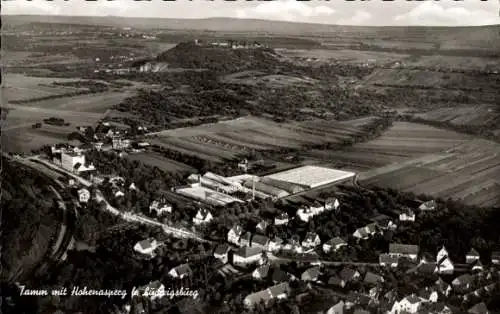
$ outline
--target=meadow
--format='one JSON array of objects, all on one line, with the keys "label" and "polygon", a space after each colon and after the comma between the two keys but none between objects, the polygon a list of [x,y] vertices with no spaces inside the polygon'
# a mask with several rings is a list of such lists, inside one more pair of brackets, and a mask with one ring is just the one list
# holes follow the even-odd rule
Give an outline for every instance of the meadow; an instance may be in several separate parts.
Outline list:
[{"label": "meadow", "polygon": [[151,152],[145,153],[136,153],[127,155],[126,159],[127,158],[131,160],[135,160],[139,161],[144,164],[154,167],[158,167],[160,169],[164,171],[171,172],[195,172],[195,169],[189,166],[179,162],[164,157],[159,154]]}]

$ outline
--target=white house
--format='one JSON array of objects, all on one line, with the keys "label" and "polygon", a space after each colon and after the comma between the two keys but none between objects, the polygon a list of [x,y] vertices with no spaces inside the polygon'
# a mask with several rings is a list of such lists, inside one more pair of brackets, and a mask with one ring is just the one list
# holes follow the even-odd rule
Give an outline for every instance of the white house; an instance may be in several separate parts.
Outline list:
[{"label": "white house", "polygon": [[213,220],[213,217],[209,210],[202,208],[204,209],[199,209],[196,215],[193,219],[193,223],[196,225],[204,224],[209,222]]},{"label": "white house", "polygon": [[87,203],[90,199],[90,193],[87,189],[83,188],[79,190],[78,189],[78,194],[80,203]]},{"label": "white house", "polygon": [[333,198],[328,198],[325,202],[325,210],[338,210],[340,204],[337,198],[335,198],[331,197]]},{"label": "white house", "polygon": [[218,259],[224,263],[224,264],[228,262],[228,254],[230,250],[230,249],[229,245],[225,244],[219,244],[214,251],[214,257]]},{"label": "white house", "polygon": [[405,221],[414,222],[415,220],[416,215],[415,214],[411,209],[406,209],[408,210],[404,210],[401,214],[400,212],[399,219],[401,221]]},{"label": "white house", "polygon": [[254,235],[252,238],[251,243],[251,247],[259,247],[263,249],[263,250],[267,250],[269,246],[270,241],[268,237],[267,236],[259,235]]},{"label": "white house", "polygon": [[276,225],[284,225],[288,224],[289,220],[289,215],[285,212],[282,213],[276,217],[275,216],[274,223]]},{"label": "white house", "polygon": [[259,280],[263,279],[267,277],[269,272],[270,266],[269,264],[263,264],[255,269],[252,273],[252,277]]},{"label": "white house", "polygon": [[319,237],[316,233],[312,232],[308,232],[305,237],[301,244],[304,249],[308,249],[313,248],[321,244],[321,241]]},{"label": "white house", "polygon": [[354,237],[358,239],[364,240],[369,239],[370,235],[367,233],[365,228],[363,226],[362,228],[358,228],[353,234],[353,238]]},{"label": "white house", "polygon": [[322,248],[325,253],[328,253],[332,251],[335,251],[339,249],[344,246],[347,246],[347,242],[341,238],[340,237],[337,237],[333,238],[324,243]]},{"label": "white house", "polygon": [[494,251],[493,253],[492,251],[491,258],[491,263],[495,265],[500,265],[500,251]]},{"label": "white house", "polygon": [[480,256],[478,252],[473,248],[466,254],[466,262],[467,264],[471,264],[480,259]]},{"label": "white house", "polygon": [[141,254],[151,256],[149,257],[154,257],[154,252],[161,244],[154,239],[150,238],[151,239],[147,239],[137,242],[134,247],[134,251],[135,251]]},{"label": "white house", "polygon": [[266,304],[273,299],[277,300],[282,299],[286,299],[291,291],[289,284],[285,282],[276,285],[265,290],[260,291],[249,295],[244,299],[244,304],[246,308],[252,308],[256,305],[262,303]]},{"label": "white house", "polygon": [[227,237],[228,242],[238,245],[239,245],[239,241],[243,231],[242,227],[240,225],[236,225],[228,232]]},{"label": "white house", "polygon": [[277,237],[273,238],[275,239],[270,240],[268,247],[268,251],[278,251],[281,249],[282,249],[283,244],[283,240],[281,238]]},{"label": "white house", "polygon": [[189,265],[187,264],[181,264],[171,269],[168,274],[172,277],[181,279],[191,275],[192,273],[192,271]]},{"label": "white house", "polygon": [[65,151],[61,152],[61,166],[66,170],[73,172],[79,172],[86,171],[95,170],[95,167],[93,165],[85,166],[86,162],[85,159],[85,155],[82,154],[77,152],[63,152]]},{"label": "white house", "polygon": [[437,255],[436,259],[436,263],[440,263],[438,262],[441,261],[444,257],[448,257],[449,256],[448,252],[445,247],[444,245],[438,252]]},{"label": "white house", "polygon": [[437,205],[435,201],[434,200],[430,200],[423,203],[419,206],[419,210],[424,211],[433,211],[437,209]]},{"label": "white house", "polygon": [[259,247],[250,247],[246,246],[241,248],[233,254],[233,263],[236,265],[242,266],[246,266],[252,264],[261,264],[262,262],[262,254],[263,250]]},{"label": "white house", "polygon": [[417,245],[395,244],[390,244],[389,247],[389,255],[400,258],[400,257],[404,257],[408,258],[412,260],[416,260],[418,256],[419,251],[419,247]]},{"label": "white house", "polygon": [[150,213],[154,211],[158,217],[164,213],[171,213],[172,211],[172,206],[168,203],[164,197],[163,197],[158,200],[153,201],[150,205],[149,210],[150,208]]},{"label": "white house", "polygon": [[299,219],[305,222],[308,222],[315,214],[315,213],[311,208],[304,206],[298,209],[296,214]]},{"label": "white house", "polygon": [[400,301],[399,302],[395,302],[390,312],[390,314],[411,313],[418,313],[422,305],[424,300],[421,298],[414,295],[412,295],[404,298]]},{"label": "white house", "polygon": [[443,256],[441,260],[437,263],[437,273],[442,274],[453,274],[454,270],[454,266],[451,260],[448,256]]}]

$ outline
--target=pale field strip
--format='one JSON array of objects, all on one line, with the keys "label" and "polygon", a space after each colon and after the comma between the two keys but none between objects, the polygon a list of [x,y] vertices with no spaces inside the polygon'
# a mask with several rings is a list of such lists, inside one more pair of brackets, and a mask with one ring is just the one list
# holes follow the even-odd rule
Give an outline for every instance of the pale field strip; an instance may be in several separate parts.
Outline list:
[{"label": "pale field strip", "polygon": [[225,133],[221,133],[219,134],[211,134],[206,136],[206,138],[210,139],[214,139],[214,140],[227,143],[233,145],[238,146],[238,145],[248,149],[264,150],[268,150],[270,146],[264,145],[260,145],[255,143],[247,142],[249,141],[241,142],[242,141],[232,139],[224,134]]},{"label": "pale field strip", "polygon": [[243,144],[244,145],[261,146],[265,147],[266,150],[271,150],[278,149],[281,147],[271,144],[267,143],[263,143],[260,141],[253,139],[255,138],[250,138],[247,136],[235,133],[225,133],[221,134],[217,134],[220,136]]},{"label": "pale field strip", "polygon": [[156,145],[177,151],[184,154],[190,155],[194,155],[206,160],[214,162],[220,162],[221,160],[222,159],[213,156],[197,152],[194,152],[191,150],[176,146],[174,146],[170,143],[155,138],[155,139],[148,140],[151,144]]},{"label": "pale field strip", "polygon": [[208,137],[204,136],[196,136],[194,137],[189,138],[189,139],[194,142],[201,143],[199,144],[213,146],[229,150],[232,150],[236,152],[245,152],[249,150],[249,148],[245,146],[240,143],[236,144],[235,142],[223,141],[219,139],[216,139],[212,136]]},{"label": "pale field strip", "polygon": [[230,159],[234,157],[234,154],[226,150],[219,148],[215,148],[206,146],[200,147],[199,143],[189,141],[183,138],[163,138],[162,141],[167,144],[172,146],[173,149],[180,148],[188,150],[194,153],[200,153],[208,155],[215,157],[228,158]]},{"label": "pale field strip", "polygon": [[305,144],[314,144],[323,143],[324,139],[316,137],[316,139],[310,136],[304,136],[298,133],[292,132],[266,133],[268,132],[257,130],[249,130],[245,131],[242,131],[252,137],[255,135],[259,136],[268,137],[275,139],[282,140],[300,145]]},{"label": "pale field strip", "polygon": [[228,145],[224,145],[216,143],[206,142],[201,142],[193,138],[182,138],[183,142],[187,143],[188,144],[193,144],[198,146],[205,151],[205,147],[208,151],[213,152],[217,152],[217,154],[221,154],[234,157],[237,154],[242,153],[245,151],[234,147],[232,147]]},{"label": "pale field strip", "polygon": [[497,180],[491,179],[486,181],[481,180],[480,182],[474,183],[471,182],[470,187],[455,193],[450,196],[453,198],[458,198],[463,199],[469,196],[472,196],[476,194],[482,190],[486,190],[497,185],[498,184]]},{"label": "pale field strip", "polygon": [[160,169],[170,171],[195,171],[195,169],[189,166],[184,164],[167,158],[155,153],[149,152],[148,153],[130,154],[125,157],[129,158],[127,159],[140,161],[140,162],[154,167],[158,167]]},{"label": "pale field strip", "polygon": [[465,203],[484,207],[493,206],[499,206],[500,202],[500,196],[498,191],[500,191],[500,184],[497,184],[490,187],[482,190],[478,192],[474,195],[472,195],[463,199]]},{"label": "pale field strip", "polygon": [[282,128],[291,130],[292,131],[303,134],[305,136],[324,139],[326,138],[329,140],[323,142],[337,142],[341,141],[346,138],[350,137],[349,135],[341,134],[337,133],[333,131],[321,130],[314,129],[309,129],[305,127],[301,126],[291,125],[283,125]]}]

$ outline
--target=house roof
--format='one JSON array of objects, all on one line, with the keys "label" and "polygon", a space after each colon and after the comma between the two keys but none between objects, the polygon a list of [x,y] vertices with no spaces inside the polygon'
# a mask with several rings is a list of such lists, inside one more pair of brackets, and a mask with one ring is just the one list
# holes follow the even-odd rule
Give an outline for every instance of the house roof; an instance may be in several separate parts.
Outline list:
[{"label": "house roof", "polygon": [[320,237],[314,232],[307,232],[306,237],[305,235],[304,241],[309,241],[313,242],[315,241],[317,237]]},{"label": "house roof", "polygon": [[468,313],[479,314],[484,314],[488,313],[488,310],[485,303],[483,302],[482,302],[475,305],[468,310]]},{"label": "house roof", "polygon": [[270,266],[269,264],[265,264],[258,267],[257,267],[255,271],[259,273],[260,277],[265,277],[267,276],[269,272]]},{"label": "house roof", "polygon": [[282,283],[278,284],[269,288],[268,289],[272,297],[275,298],[284,293],[289,293],[291,289],[287,281]]},{"label": "house roof", "polygon": [[370,271],[366,273],[364,280],[365,283],[373,284],[377,284],[377,283],[385,281],[383,277]]},{"label": "house roof", "polygon": [[320,274],[320,270],[319,267],[313,267],[308,269],[302,273],[301,278],[303,280],[313,280],[317,279]]},{"label": "house roof", "polygon": [[326,244],[330,245],[335,246],[343,244],[347,244],[347,242],[343,239],[339,237],[336,237],[329,240],[324,244]]},{"label": "house roof", "polygon": [[344,282],[346,281],[342,279],[338,276],[337,275],[330,277],[328,281],[328,284],[331,285],[341,286],[342,282],[346,283]]},{"label": "house roof", "polygon": [[353,233],[357,233],[356,232],[360,234],[361,237],[365,237],[368,236],[368,232],[365,229],[365,227],[361,227],[363,228],[359,228]]},{"label": "house roof", "polygon": [[454,279],[452,283],[454,285],[465,285],[472,282],[474,278],[475,277],[469,274],[464,274]]},{"label": "house roof", "polygon": [[388,264],[392,264],[396,263],[397,264],[399,260],[397,257],[392,256],[388,254],[380,254],[379,257],[379,262],[381,263]]},{"label": "house roof", "polygon": [[449,284],[442,280],[441,276],[435,283],[435,284],[438,289],[438,290],[443,291],[447,290],[450,286]]},{"label": "house roof", "polygon": [[235,225],[231,228],[229,232],[233,232],[237,235],[241,235],[243,232],[243,230],[241,226],[237,224],[238,225]]},{"label": "house roof", "polygon": [[258,247],[242,247],[233,254],[244,258],[248,258],[253,256],[258,255],[262,253],[262,249]]},{"label": "house roof", "polygon": [[229,245],[227,244],[220,244],[215,248],[214,253],[215,254],[220,254],[218,255],[226,254],[230,249]]},{"label": "house roof", "polygon": [[435,263],[422,263],[417,267],[417,271],[421,273],[431,274],[435,272],[437,267],[437,264]]},{"label": "house roof", "polygon": [[204,220],[210,213],[210,211],[204,208],[200,208],[198,211],[198,215],[199,213],[203,218]]},{"label": "house roof", "polygon": [[389,247],[389,253],[396,254],[418,254],[419,250],[419,247],[416,245],[396,244],[390,244]]},{"label": "house roof", "polygon": [[275,268],[272,275],[272,280],[275,282],[284,282],[289,280],[291,276],[279,268]]},{"label": "house roof", "polygon": [[375,223],[371,223],[365,226],[366,229],[371,233],[375,233],[377,231],[378,223],[374,222]]},{"label": "house roof", "polygon": [[172,269],[173,270],[175,270],[177,274],[181,275],[186,274],[190,274],[192,271],[189,265],[190,264],[185,263],[177,266]]},{"label": "house roof", "polygon": [[500,259],[500,251],[494,251],[493,253],[492,251],[491,258],[494,259],[492,258]]},{"label": "house roof", "polygon": [[273,242],[277,244],[282,244],[284,242],[281,238],[277,237],[274,238],[270,241]]},{"label": "house roof", "polygon": [[350,291],[347,296],[346,301],[348,301],[348,302],[360,305],[367,305],[370,303],[371,299],[369,296],[363,294],[357,293],[353,291]]},{"label": "house roof", "polygon": [[268,225],[269,225],[267,221],[263,220],[261,221],[257,224],[256,228],[262,230],[266,229]]},{"label": "house roof", "polygon": [[481,259],[479,259],[475,260],[472,264],[472,267],[483,267],[483,265],[480,260]]},{"label": "house roof", "polygon": [[470,248],[472,249],[467,253],[467,256],[479,257],[480,256],[478,252],[474,248]]},{"label": "house roof", "polygon": [[433,292],[437,292],[434,289],[430,288],[426,287],[428,288],[421,289],[418,294],[419,296],[420,297],[429,300]]},{"label": "house roof", "polygon": [[412,304],[416,304],[422,302],[422,299],[421,298],[416,296],[417,295],[411,295],[404,298],[408,301],[408,302]]},{"label": "house roof", "polygon": [[268,237],[266,236],[258,235],[254,235],[252,239],[252,244],[254,244],[267,245],[269,242],[270,241]]},{"label": "house roof", "polygon": [[427,201],[421,204],[419,207],[420,210],[427,210],[434,209],[436,206],[436,202],[433,200],[429,200],[431,201]]},{"label": "house roof", "polygon": [[277,216],[276,215],[276,219],[282,219],[280,220],[289,219],[289,215],[285,212],[283,212]]},{"label": "house roof", "polygon": [[356,274],[360,274],[359,273],[357,270],[347,267],[346,267],[340,272],[339,276],[343,279],[347,281],[350,280],[352,280]]},{"label": "house roof", "polygon": [[145,239],[139,242],[138,243],[141,249],[145,250],[148,249],[152,248],[154,241],[153,239]]}]

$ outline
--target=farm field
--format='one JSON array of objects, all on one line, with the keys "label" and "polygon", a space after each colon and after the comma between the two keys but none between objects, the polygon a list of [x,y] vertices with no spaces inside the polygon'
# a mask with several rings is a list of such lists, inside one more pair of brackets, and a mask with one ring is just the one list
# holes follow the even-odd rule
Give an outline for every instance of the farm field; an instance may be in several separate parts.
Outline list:
[{"label": "farm field", "polygon": [[488,125],[490,122],[494,122],[496,118],[496,114],[494,113],[497,109],[492,105],[483,105],[479,106],[461,106],[440,108],[422,113],[415,114],[414,116],[425,120],[433,121],[448,122],[457,125]]},{"label": "farm field", "polygon": [[363,63],[373,61],[373,62],[382,63],[394,62],[403,60],[409,57],[409,55],[396,53],[367,51],[354,50],[342,49],[338,50],[320,49],[278,49],[280,53],[286,56],[320,60],[323,61],[333,59],[344,62],[357,63]]},{"label": "farm field", "polygon": [[250,150],[272,150],[286,148],[299,148],[305,145],[332,143],[337,143],[344,139],[349,138],[361,132],[363,126],[374,121],[375,117],[353,120],[353,126],[349,126],[349,122],[325,121],[319,120],[303,122],[297,122],[286,124],[279,124],[265,119],[254,117],[245,117],[232,120],[192,127],[163,131],[151,134],[151,143],[189,154],[194,154],[202,158],[212,161],[220,161],[224,159],[232,159]]},{"label": "farm field", "polygon": [[[383,133],[380,137],[368,142],[356,144],[353,146],[340,151],[322,150],[311,150],[307,152],[306,156],[314,160],[320,160],[324,162],[329,162],[338,167],[338,164],[342,164],[349,169],[361,172],[391,164],[423,156],[444,150],[466,142],[472,137],[451,131],[444,130],[429,126],[414,123],[402,122],[395,122],[392,127]],[[322,127],[318,125],[318,130]]]},{"label": "farm field", "polygon": [[425,194],[437,197],[459,199],[470,205],[487,206],[498,206],[500,202],[500,144],[483,140],[470,140],[464,143],[438,153],[432,154],[402,162],[397,162],[384,167],[361,173],[359,178],[363,185],[374,185],[394,188],[419,194]]},{"label": "farm field", "polygon": [[188,172],[194,172],[195,169],[184,164],[164,157],[156,153],[150,152],[145,153],[133,154],[126,155],[129,160],[136,160],[140,162],[150,166],[157,167],[163,171],[174,172],[180,171],[181,172],[185,171]]}]

